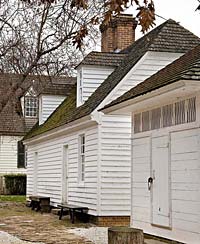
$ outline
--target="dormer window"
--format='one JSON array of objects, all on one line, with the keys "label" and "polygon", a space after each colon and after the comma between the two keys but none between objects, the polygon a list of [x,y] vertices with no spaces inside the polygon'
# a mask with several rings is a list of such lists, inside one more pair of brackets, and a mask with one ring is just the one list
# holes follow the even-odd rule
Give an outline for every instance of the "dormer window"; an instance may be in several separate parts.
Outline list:
[{"label": "dormer window", "polygon": [[32,87],[31,87],[27,93],[25,94],[24,101],[24,111],[25,117],[36,117],[34,118],[38,117],[38,98]]},{"label": "dormer window", "polygon": [[35,97],[25,97],[25,117],[37,117],[38,107],[38,99]]}]

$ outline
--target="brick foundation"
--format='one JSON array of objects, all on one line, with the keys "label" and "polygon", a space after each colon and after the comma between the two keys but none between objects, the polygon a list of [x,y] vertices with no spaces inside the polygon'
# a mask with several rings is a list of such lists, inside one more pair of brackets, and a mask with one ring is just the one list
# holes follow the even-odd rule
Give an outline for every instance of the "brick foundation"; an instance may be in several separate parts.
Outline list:
[{"label": "brick foundation", "polygon": [[90,222],[96,224],[98,226],[104,227],[115,226],[129,226],[130,224],[130,217],[128,216],[90,216]]}]

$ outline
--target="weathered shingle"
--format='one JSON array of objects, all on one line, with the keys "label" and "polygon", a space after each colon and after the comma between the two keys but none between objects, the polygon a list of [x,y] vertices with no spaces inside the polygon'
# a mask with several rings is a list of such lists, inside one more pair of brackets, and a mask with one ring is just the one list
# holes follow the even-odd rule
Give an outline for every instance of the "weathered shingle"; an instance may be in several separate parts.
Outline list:
[{"label": "weathered shingle", "polygon": [[127,92],[123,95],[104,107],[104,109],[115,105],[120,103],[134,98],[145,94],[154,90],[175,82],[181,80],[196,80],[200,81],[200,45],[197,46],[197,47],[189,51],[184,55],[155,74]]},{"label": "weathered shingle", "polygon": [[116,67],[120,65],[122,60],[126,57],[126,54],[120,53],[110,53],[100,52],[96,52],[92,51],[94,52],[89,53],[78,66],[83,65],[90,65],[107,66]]},{"label": "weathered shingle", "polygon": [[95,91],[88,99],[83,105],[77,108],[74,105],[73,110],[67,111],[64,110],[65,105],[64,104],[69,102],[67,98],[63,103],[62,111],[63,115],[58,122],[55,117],[59,110],[61,111],[61,105],[57,110],[45,123],[37,128],[26,136],[26,139],[30,138],[48,131],[53,129],[59,126],[73,121],[80,118],[88,115],[98,107],[98,106],[116,86],[131,69],[143,56],[147,51],[151,51],[183,53],[198,45],[200,43],[200,39],[196,36],[181,26],[176,22],[172,20],[169,20],[164,23],[133,43],[133,44],[121,52],[121,54],[127,54],[121,63]]},{"label": "weathered shingle", "polygon": [[[20,97],[25,94],[30,86],[34,86],[33,87],[37,94],[44,93],[42,94],[63,95],[68,95],[76,82],[76,78],[66,77],[53,77],[49,78],[48,76],[43,76],[29,75],[21,87],[19,85],[17,92],[17,98],[11,97],[3,109],[0,114],[0,134],[9,135],[23,135],[30,129],[31,125],[34,125],[37,120],[35,118],[29,119],[28,124],[25,120],[22,114],[22,110],[21,106]],[[22,75],[14,74],[9,74],[1,73],[0,76],[0,104],[4,95],[16,84],[17,84],[22,77]]]}]

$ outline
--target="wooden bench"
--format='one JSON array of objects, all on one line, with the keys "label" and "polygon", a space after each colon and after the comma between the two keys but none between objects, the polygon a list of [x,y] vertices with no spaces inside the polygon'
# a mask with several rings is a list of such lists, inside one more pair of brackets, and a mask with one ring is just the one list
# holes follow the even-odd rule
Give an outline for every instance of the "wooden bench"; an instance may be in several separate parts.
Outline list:
[{"label": "wooden bench", "polygon": [[30,206],[32,209],[32,210],[36,209],[36,211],[39,211],[40,209],[41,213],[46,212],[50,212],[50,197],[36,196],[30,196],[29,198],[31,201]]},{"label": "wooden bench", "polygon": [[72,205],[65,203],[67,204],[61,204],[56,207],[62,208],[61,209],[59,217],[59,220],[61,220],[63,215],[64,210],[68,210],[70,215],[71,222],[74,223],[75,215],[76,212],[83,214],[82,215],[87,213],[88,209],[87,207],[83,207]]}]

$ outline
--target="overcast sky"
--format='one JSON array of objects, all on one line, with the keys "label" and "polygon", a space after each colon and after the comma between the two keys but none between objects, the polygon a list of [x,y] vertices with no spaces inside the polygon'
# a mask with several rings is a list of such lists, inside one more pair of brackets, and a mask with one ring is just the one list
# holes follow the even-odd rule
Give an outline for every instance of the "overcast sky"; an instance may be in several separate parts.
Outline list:
[{"label": "overcast sky", "polygon": [[[155,7],[156,11],[156,15],[157,14],[167,19],[171,18],[178,22],[183,26],[191,31],[200,37],[200,11],[195,11],[199,3],[198,0],[154,0]],[[157,17],[156,22],[156,27],[160,24],[166,20],[160,19],[162,18]],[[136,38],[140,37],[141,35],[139,27],[136,33]],[[130,13],[134,10],[129,9],[131,10],[128,10],[128,13]]]}]

